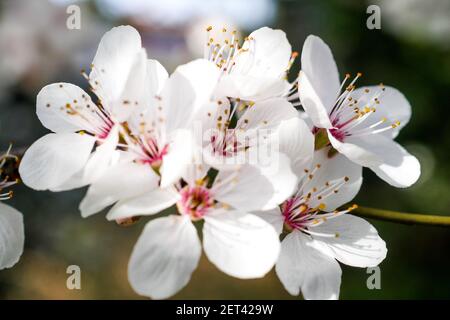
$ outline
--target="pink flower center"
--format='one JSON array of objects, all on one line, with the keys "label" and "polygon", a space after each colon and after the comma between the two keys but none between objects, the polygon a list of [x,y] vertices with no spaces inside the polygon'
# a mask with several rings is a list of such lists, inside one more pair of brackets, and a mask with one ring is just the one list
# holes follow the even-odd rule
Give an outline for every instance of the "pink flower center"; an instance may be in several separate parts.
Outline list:
[{"label": "pink flower center", "polygon": [[151,138],[152,139],[148,139],[145,143],[142,143],[142,148],[145,155],[143,160],[142,161],[143,163],[148,164],[153,168],[157,169],[161,166],[164,156],[168,153],[169,145],[165,144],[162,148],[158,146],[158,145],[155,139]]},{"label": "pink flower center", "polygon": [[281,209],[284,220],[284,225],[288,231],[296,230],[300,230],[307,229],[311,222],[311,218],[319,211],[319,207],[314,209],[309,207],[306,202],[295,196],[285,201],[282,205]]},{"label": "pink flower center", "polygon": [[184,215],[188,215],[192,220],[197,220],[201,219],[206,215],[208,211],[214,204],[214,200],[209,189],[203,186],[186,186],[180,191],[181,199],[177,202],[177,207],[180,213]]}]

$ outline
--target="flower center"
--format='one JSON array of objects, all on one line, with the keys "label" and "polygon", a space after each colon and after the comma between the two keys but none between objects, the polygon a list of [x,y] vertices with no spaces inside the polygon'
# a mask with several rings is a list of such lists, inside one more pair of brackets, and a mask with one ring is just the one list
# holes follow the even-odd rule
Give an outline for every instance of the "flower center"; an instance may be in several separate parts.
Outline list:
[{"label": "flower center", "polygon": [[193,187],[188,185],[183,188],[180,192],[181,198],[177,203],[177,207],[181,215],[187,215],[193,220],[198,220],[203,218],[207,214],[209,209],[214,205],[214,200],[209,189],[201,185],[197,185]]},{"label": "flower center", "polygon": [[319,163],[311,170],[306,169],[297,193],[286,201],[281,206],[281,210],[284,220],[284,226],[286,231],[291,232],[295,229],[311,235],[323,236],[327,237],[332,236],[338,236],[335,234],[325,234],[314,232],[311,229],[325,222],[329,219],[334,218],[351,211],[357,207],[355,204],[346,209],[342,210],[335,210],[331,212],[324,212],[326,205],[322,201],[337,193],[342,186],[349,181],[349,177],[344,177],[329,181],[322,185],[313,182],[317,170],[322,167]]},{"label": "flower center", "polygon": [[162,163],[163,159],[164,156],[168,153],[169,145],[164,145],[161,149],[158,145],[155,139],[144,140],[145,143],[142,144],[143,151],[146,156],[143,160],[143,163],[149,164],[152,168],[157,169],[159,169]]},{"label": "flower center", "polygon": [[234,61],[236,57],[242,49],[239,45],[239,40],[237,37],[237,31],[234,30],[229,33],[226,28],[222,28],[221,33],[218,37],[224,39],[221,41],[215,41],[218,39],[214,39],[211,33],[214,27],[210,26],[206,29],[207,33],[207,37],[204,49],[204,58],[211,61],[215,63],[220,70],[224,73],[230,73],[235,63]]},{"label": "flower center", "polygon": [[[359,99],[366,101],[366,105],[361,105],[352,94],[355,89],[354,83],[362,75],[358,73],[354,80],[349,84],[336,101],[334,106],[329,113],[329,117],[333,127],[329,131],[336,139],[343,143],[348,136],[363,136],[372,134],[376,134],[396,128],[401,124],[398,120],[390,124],[385,124],[388,120],[384,117],[376,118],[377,105],[380,105],[380,98],[385,90],[384,86],[381,83],[378,89],[372,90],[366,88]],[[341,85],[341,91],[349,77],[351,76],[347,74],[344,79]]]},{"label": "flower center", "polygon": [[0,200],[6,200],[10,199],[13,195],[13,191],[3,192],[2,193],[3,189],[10,187],[18,183],[20,178],[14,178],[16,175],[15,170],[16,172],[19,160],[14,154],[13,156],[10,152],[12,147],[11,144],[7,151],[2,155],[0,155]]}]

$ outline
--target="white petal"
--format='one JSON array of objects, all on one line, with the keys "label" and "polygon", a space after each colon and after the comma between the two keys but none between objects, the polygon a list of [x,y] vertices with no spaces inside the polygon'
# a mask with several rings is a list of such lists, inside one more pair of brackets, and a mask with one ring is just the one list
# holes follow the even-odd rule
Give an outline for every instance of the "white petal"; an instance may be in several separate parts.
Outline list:
[{"label": "white petal", "polygon": [[151,85],[147,76],[147,58],[145,50],[143,48],[136,56],[130,68],[128,78],[124,85],[121,95],[114,100],[109,101],[109,105],[108,105],[110,112],[114,115],[116,122],[123,122],[129,119],[130,115],[141,108],[148,107],[152,95],[150,91],[150,87]]},{"label": "white petal", "polygon": [[43,190],[55,188],[62,184],[73,175],[84,167],[90,155],[95,142],[94,138],[85,134],[84,135],[73,133],[61,133],[59,134],[47,134],[32,144],[32,145],[25,153],[20,165],[19,170],[21,178],[26,185],[36,190]]},{"label": "white petal", "polygon": [[291,161],[286,155],[281,153],[277,154],[273,153],[273,159],[268,166],[261,166],[261,173],[266,177],[273,189],[272,195],[268,196],[265,205],[259,209],[266,210],[275,208],[293,194],[297,186],[298,180],[297,176],[291,169]]},{"label": "white petal", "polygon": [[329,116],[328,110],[330,107],[326,106],[319,95],[311,82],[306,74],[302,70],[299,75],[299,95],[300,100],[303,107],[309,118],[316,127],[321,128],[331,128],[332,126]]},{"label": "white petal", "polygon": [[284,218],[279,207],[270,210],[262,211],[258,211],[254,213],[256,215],[261,218],[265,221],[272,225],[279,235],[280,233],[281,235],[282,231],[284,222]]},{"label": "white petal", "polygon": [[199,59],[178,67],[165,83],[161,93],[161,105],[166,116],[164,120],[166,124],[166,129],[169,134],[176,129],[188,127],[201,106],[210,101],[214,89],[218,80],[219,74],[219,69],[211,62],[203,59]]},{"label": "white petal", "polygon": [[24,232],[23,217],[20,212],[13,208],[0,202],[0,269],[9,268],[16,264],[22,254],[24,245]]},{"label": "white petal", "polygon": [[[367,87],[362,87],[353,91],[351,95],[354,101],[358,101],[357,106],[361,108],[367,106],[376,108],[376,112],[368,117],[364,122],[364,128],[379,121],[383,118],[386,118],[386,125],[392,124],[398,121],[401,123],[396,128],[384,132],[383,134],[393,138],[397,136],[401,128],[403,128],[409,121],[411,117],[411,107],[408,101],[402,93],[396,89],[388,86],[381,87],[379,86],[371,86]],[[377,97],[379,104],[373,99]]]},{"label": "white petal", "polygon": [[130,198],[150,192],[158,187],[159,178],[150,166],[132,162],[130,163],[120,163],[110,168],[104,173],[102,177],[97,180],[90,186],[86,195],[80,204],[81,216],[86,217],[91,215],[120,200]]},{"label": "white petal", "polygon": [[79,115],[68,112],[67,106],[68,104],[73,108],[86,110],[84,112],[92,112],[88,109],[96,106],[86,92],[77,86],[69,83],[55,83],[43,87],[37,96],[36,109],[37,115],[42,124],[51,131],[59,133],[68,132],[75,132],[81,130],[91,131],[92,125],[90,124]]},{"label": "white petal", "polygon": [[314,237],[317,239],[328,244],[332,251],[335,258],[341,262],[348,265],[358,267],[372,267],[376,266],[383,261],[387,253],[386,244],[380,237],[374,227],[364,219],[352,215],[346,214],[335,218],[327,220],[328,221],[314,228],[315,232],[338,235],[333,237]]},{"label": "white petal", "polygon": [[328,135],[331,142],[336,149],[354,162],[369,168],[373,171],[382,179],[393,186],[402,188],[410,186],[416,182],[420,176],[420,164],[416,158],[410,154],[401,146],[390,138],[379,134],[374,134],[369,136],[357,137],[350,137],[343,143],[338,141],[329,134]]},{"label": "white petal", "polygon": [[262,172],[261,169],[255,166],[245,165],[238,170],[221,170],[218,174],[211,190],[215,199],[223,203],[230,205],[235,208],[246,211],[252,211],[265,209],[266,206],[274,194],[275,190],[270,181]]},{"label": "white petal", "polygon": [[122,95],[127,82],[131,74],[131,70],[139,53],[142,51],[141,38],[138,32],[132,26],[118,26],[105,33],[101,40],[92,64],[93,68],[89,76],[91,86],[93,86],[96,94],[101,98],[106,108],[110,108],[119,100]]},{"label": "white petal", "polygon": [[221,79],[221,83],[218,91],[225,96],[238,97],[245,100],[261,100],[281,95],[286,91],[288,84],[284,79],[285,74],[287,70],[291,56],[291,46],[288,41],[284,32],[280,30],[274,30],[267,27],[263,27],[255,31],[249,35],[249,40],[244,43],[243,48],[234,59],[234,63],[231,73],[224,75]]},{"label": "white petal", "polygon": [[274,265],[278,257],[280,247],[278,235],[272,226],[257,216],[236,211],[231,211],[219,210],[221,211],[212,212],[205,217],[205,221],[203,229],[203,239],[204,249],[208,259],[222,271],[229,275],[242,279],[257,278],[263,277]]},{"label": "white petal", "polygon": [[[350,137],[346,137],[344,143],[338,140],[328,131],[328,137],[333,147],[352,161],[362,166],[367,167],[380,164],[382,163],[382,159],[379,155],[381,152],[383,144],[385,140],[381,135],[375,134],[368,136],[355,137],[351,136]],[[381,149],[378,152],[377,149]]]},{"label": "white petal", "polygon": [[163,210],[168,208],[176,203],[179,198],[179,194],[172,188],[160,189],[162,188],[156,188],[156,189],[136,197],[120,201],[115,204],[107,214],[107,220],[113,220],[129,218],[134,216],[149,215],[156,214]]},{"label": "white petal", "polygon": [[379,177],[394,187],[403,188],[411,186],[419,179],[421,172],[421,167],[417,158],[410,154],[400,145],[394,141],[390,141],[391,143],[386,146],[386,153],[382,164],[375,166],[371,166],[370,169],[376,173],[378,177]]},{"label": "white petal", "polygon": [[165,83],[169,76],[166,70],[157,60],[149,59],[147,62],[147,74],[149,86],[150,93],[153,95],[159,94],[161,91]]},{"label": "white petal", "polygon": [[282,77],[276,77],[276,78],[265,76],[267,75],[256,76],[252,74],[243,74],[234,72],[230,74],[225,74],[221,77],[217,88],[216,95],[237,98],[250,101],[261,101],[272,98],[285,96],[291,88],[291,84]]},{"label": "white petal", "polygon": [[147,296],[156,299],[164,299],[173,295],[183,288],[189,281],[192,273],[197,266],[201,255],[201,245],[195,228],[188,218],[184,217],[171,215],[171,216],[155,219],[147,224],[133,250],[130,260],[128,269],[129,281],[134,290],[141,295]]},{"label": "white petal", "polygon": [[282,242],[280,256],[276,265],[276,273],[287,291],[292,295],[298,295],[301,290],[305,299],[321,300],[328,299],[337,299],[339,295],[342,271],[336,260],[323,253],[323,244],[310,238],[299,231],[294,231],[286,236]]},{"label": "white petal", "polygon": [[[306,76],[310,86],[311,92],[305,92],[305,88],[300,83],[299,88],[300,97],[306,98],[310,95],[309,99],[313,102],[312,95],[316,95],[318,98],[317,102],[322,102],[316,105],[317,109],[321,104],[321,108],[325,108],[328,113],[334,105],[340,90],[340,84],[338,70],[331,51],[327,44],[323,40],[318,37],[310,34],[305,41],[301,56],[301,63],[302,73],[301,77]],[[310,106],[308,102],[308,107],[304,105],[306,112],[310,112],[306,109]],[[302,98],[302,105],[304,102]]]},{"label": "white petal", "polygon": [[[221,97],[204,104],[199,110],[197,114],[196,119],[200,121],[203,132],[208,132],[206,131],[212,129],[217,131],[217,123],[224,121],[218,119],[226,119],[229,117],[230,107],[230,103],[229,99],[225,97]],[[208,142],[210,140],[205,140]]]},{"label": "white petal", "polygon": [[267,130],[276,128],[283,120],[293,119],[298,117],[298,112],[285,98],[273,98],[257,102],[252,106],[247,109],[237,122],[236,128],[241,128],[245,130],[254,129],[267,129]]},{"label": "white petal", "polygon": [[69,190],[82,187],[96,181],[109,167],[118,162],[120,156],[120,152],[116,150],[119,138],[118,130],[119,131],[118,126],[114,126],[109,133],[107,138],[103,140],[101,144],[95,148],[94,152],[92,152],[85,166],[62,184],[49,189],[55,192]]},{"label": "white petal", "polygon": [[[249,34],[249,40],[243,45],[244,49],[248,49],[254,55],[252,58],[252,68],[248,72],[255,76],[263,75],[274,78],[283,76],[288,67],[291,56],[291,46],[285,34],[282,30],[267,28],[269,27],[263,27]],[[245,60],[241,65],[241,60],[237,59],[233,72],[245,71],[248,67]]]},{"label": "white petal", "polygon": [[292,170],[298,177],[302,177],[304,174],[304,169],[309,169],[314,153],[314,137],[311,132],[311,131],[303,120],[299,118],[294,118],[290,120],[283,121],[277,131],[279,146],[279,152],[286,154],[290,158]]},{"label": "white petal", "polygon": [[193,139],[191,131],[183,129],[173,131],[171,142],[170,142],[167,154],[163,158],[162,165],[160,169],[161,177],[161,187],[164,188],[176,182],[184,175],[187,169],[188,165],[192,164],[193,160],[193,154],[194,150]]},{"label": "white petal", "polygon": [[[320,191],[312,196],[310,200],[310,206],[315,207],[322,203],[326,205],[325,211],[332,211],[341,206],[351,201],[356,196],[360,189],[362,182],[362,167],[359,165],[352,162],[342,155],[337,153],[330,158],[328,156],[328,149],[324,148],[314,153],[314,159],[311,168],[312,171],[318,164],[320,168],[316,169],[312,179],[304,185],[305,192],[310,192],[313,188],[317,188],[319,190],[325,186],[328,181],[331,184],[333,180],[348,178],[348,181],[344,183],[341,187],[330,190],[331,195],[324,197],[329,193],[321,194],[322,198],[318,199],[316,195],[319,195]],[[334,189],[339,192],[334,193]]]}]

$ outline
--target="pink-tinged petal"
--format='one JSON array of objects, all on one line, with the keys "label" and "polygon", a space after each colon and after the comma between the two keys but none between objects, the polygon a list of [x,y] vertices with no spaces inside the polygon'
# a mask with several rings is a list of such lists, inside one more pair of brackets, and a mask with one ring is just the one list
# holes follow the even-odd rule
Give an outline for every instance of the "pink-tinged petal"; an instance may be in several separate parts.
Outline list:
[{"label": "pink-tinged petal", "polygon": [[281,244],[281,249],[280,256],[276,265],[276,272],[285,289],[292,295],[299,295],[301,289],[304,299],[313,300],[338,299],[339,295],[342,271],[336,260],[323,252],[327,250],[323,244],[298,231],[293,231],[284,238]]},{"label": "pink-tinged petal", "polygon": [[146,226],[134,248],[131,256],[128,268],[128,274],[130,283],[133,288],[138,294],[155,299],[165,299],[175,294],[185,286],[189,282],[192,273],[197,266],[201,255],[201,245],[195,228],[187,217],[170,215],[170,216],[156,219],[149,222]]},{"label": "pink-tinged petal", "polygon": [[24,230],[23,217],[20,212],[13,208],[0,202],[0,269],[10,268],[17,263],[23,251],[24,243]]},{"label": "pink-tinged petal", "polygon": [[56,188],[64,183],[71,177],[85,166],[88,159],[94,146],[95,140],[92,136],[73,133],[61,133],[57,134],[47,134],[32,144],[32,146],[26,151],[19,167],[19,171],[22,181],[28,186],[36,190],[43,190]]},{"label": "pink-tinged petal", "polygon": [[343,215],[329,220],[328,221],[314,228],[313,231],[334,236],[323,237],[315,236],[315,238],[327,244],[331,250],[334,257],[342,263],[352,266],[365,268],[377,266],[385,259],[387,252],[386,244],[378,234],[377,230],[369,223],[364,219],[348,214]]},{"label": "pink-tinged petal", "polygon": [[263,277],[274,265],[278,257],[280,247],[278,235],[272,226],[260,218],[254,215],[232,210],[228,211],[224,210],[218,210],[205,216],[205,221],[203,229],[203,239],[204,249],[208,259],[222,271],[229,275],[242,279],[259,278]]}]

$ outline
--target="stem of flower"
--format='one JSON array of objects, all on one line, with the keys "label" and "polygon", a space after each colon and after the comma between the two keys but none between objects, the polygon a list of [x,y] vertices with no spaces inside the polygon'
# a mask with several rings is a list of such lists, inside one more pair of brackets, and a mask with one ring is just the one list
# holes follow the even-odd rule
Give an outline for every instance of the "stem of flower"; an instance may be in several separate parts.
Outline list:
[{"label": "stem of flower", "polygon": [[450,216],[442,216],[422,214],[405,213],[388,210],[379,209],[366,207],[359,207],[351,212],[353,214],[362,217],[382,220],[399,223],[410,224],[416,224],[438,226],[450,227]]}]

